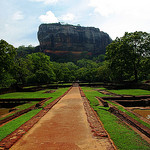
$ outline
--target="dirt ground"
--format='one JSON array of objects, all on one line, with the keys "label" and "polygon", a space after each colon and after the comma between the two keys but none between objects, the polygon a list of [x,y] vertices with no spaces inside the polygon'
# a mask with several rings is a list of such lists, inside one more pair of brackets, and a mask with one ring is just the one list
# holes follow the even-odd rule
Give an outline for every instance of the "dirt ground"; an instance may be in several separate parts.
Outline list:
[{"label": "dirt ground", "polygon": [[84,108],[83,101],[80,94],[79,89],[78,87],[73,87],[69,92],[69,93],[62,98],[45,116],[41,118],[39,122],[32,128],[15,144],[11,147],[11,150],[36,150],[34,149],[41,150],[110,150],[114,149],[112,146],[108,137],[104,137],[98,138],[94,137],[91,131],[91,128],[87,120],[87,116]]}]

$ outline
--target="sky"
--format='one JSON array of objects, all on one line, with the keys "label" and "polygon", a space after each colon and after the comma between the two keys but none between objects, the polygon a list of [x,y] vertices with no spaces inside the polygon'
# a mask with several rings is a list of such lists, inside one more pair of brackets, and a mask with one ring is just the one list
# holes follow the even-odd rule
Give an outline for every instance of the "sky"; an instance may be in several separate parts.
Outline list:
[{"label": "sky", "polygon": [[0,38],[6,41],[16,47],[24,45],[26,46],[30,45],[35,46],[39,45],[38,41],[37,36],[38,29],[40,24],[45,23],[53,23],[60,22],[64,24],[69,23],[67,24],[79,25],[87,27],[95,27],[109,34],[109,35],[114,41],[116,37],[122,37],[125,32],[130,32],[141,31],[150,33],[150,0],[0,0]]}]

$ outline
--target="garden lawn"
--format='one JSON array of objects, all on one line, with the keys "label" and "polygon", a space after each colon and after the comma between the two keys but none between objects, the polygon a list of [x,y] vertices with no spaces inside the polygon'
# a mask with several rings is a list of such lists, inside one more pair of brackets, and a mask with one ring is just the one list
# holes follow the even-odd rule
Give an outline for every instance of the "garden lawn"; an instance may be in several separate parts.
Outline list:
[{"label": "garden lawn", "polygon": [[[133,95],[133,96],[138,96],[138,95],[150,95],[150,91],[147,90],[143,90],[143,89],[120,89],[120,90],[108,90],[109,91],[113,93],[120,94],[120,95]],[[107,90],[107,89],[106,89]]]},{"label": "garden lawn", "polygon": [[129,127],[118,119],[117,117],[112,114],[108,111],[109,107],[104,107],[98,106],[98,100],[94,97],[96,96],[103,97],[103,93],[101,96],[98,91],[93,91],[92,88],[82,87],[83,91],[90,102],[90,104],[92,107],[97,113],[100,118],[100,119],[103,123],[105,128],[109,134],[111,138],[114,142],[118,149],[123,150],[149,150],[150,144],[149,144],[144,140],[136,133]]},{"label": "garden lawn", "polygon": [[53,97],[53,95],[57,94],[55,95],[59,94],[60,91],[62,93],[68,89],[69,88],[60,88],[56,90],[56,94],[55,92],[53,93],[43,93],[49,90],[53,90],[51,89],[47,89],[34,92],[19,92],[9,93],[1,95],[0,96],[1,99],[14,98],[44,98]]}]

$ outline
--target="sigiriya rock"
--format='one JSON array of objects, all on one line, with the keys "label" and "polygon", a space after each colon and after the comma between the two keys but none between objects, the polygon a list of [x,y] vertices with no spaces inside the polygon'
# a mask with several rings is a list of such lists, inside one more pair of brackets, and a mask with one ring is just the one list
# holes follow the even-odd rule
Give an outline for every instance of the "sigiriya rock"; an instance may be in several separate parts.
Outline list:
[{"label": "sigiriya rock", "polygon": [[54,23],[50,24],[42,24],[39,26],[38,37],[39,42],[41,51],[45,52],[46,53],[58,55],[62,55],[68,53],[75,54],[73,55],[78,55],[84,53],[95,56],[96,55],[105,54],[105,50],[107,45],[111,43],[112,41],[108,34],[104,32],[99,30],[98,28],[92,27],[85,27],[70,25],[69,24],[63,25],[59,23]]}]

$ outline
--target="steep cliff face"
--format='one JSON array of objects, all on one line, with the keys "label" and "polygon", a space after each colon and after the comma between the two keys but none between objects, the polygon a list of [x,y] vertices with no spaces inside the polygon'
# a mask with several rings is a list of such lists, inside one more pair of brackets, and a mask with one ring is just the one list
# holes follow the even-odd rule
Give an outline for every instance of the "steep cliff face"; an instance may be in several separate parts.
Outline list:
[{"label": "steep cliff face", "polygon": [[91,27],[85,27],[69,25],[63,25],[59,23],[54,23],[56,24],[41,24],[39,28],[38,35],[38,39],[40,43],[40,46],[42,50],[50,53],[62,53],[64,50],[65,54],[67,52],[77,53],[88,52],[88,53],[93,55],[104,54],[106,46],[111,43],[112,40],[111,39],[108,34],[101,31],[97,28]]}]

